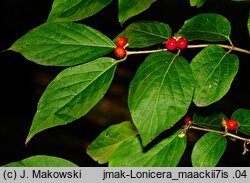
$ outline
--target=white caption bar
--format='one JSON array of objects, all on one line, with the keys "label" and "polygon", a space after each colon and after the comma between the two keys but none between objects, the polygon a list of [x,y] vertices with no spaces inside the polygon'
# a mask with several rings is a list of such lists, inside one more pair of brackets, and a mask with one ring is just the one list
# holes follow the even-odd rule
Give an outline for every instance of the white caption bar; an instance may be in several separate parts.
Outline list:
[{"label": "white caption bar", "polygon": [[91,182],[98,183],[122,183],[126,182],[137,183],[159,183],[163,182],[165,183],[169,182],[178,183],[185,181],[185,183],[192,183],[196,181],[200,181],[203,183],[227,183],[232,181],[235,183],[250,183],[250,167],[241,167],[201,168],[190,167],[168,168],[116,168],[100,167],[96,168],[92,167],[62,168],[57,167],[49,168],[38,168],[40,167],[32,168],[31,167],[25,168],[18,168],[0,167],[0,183],[47,183],[51,182],[56,183],[82,183],[86,182],[87,183]]}]

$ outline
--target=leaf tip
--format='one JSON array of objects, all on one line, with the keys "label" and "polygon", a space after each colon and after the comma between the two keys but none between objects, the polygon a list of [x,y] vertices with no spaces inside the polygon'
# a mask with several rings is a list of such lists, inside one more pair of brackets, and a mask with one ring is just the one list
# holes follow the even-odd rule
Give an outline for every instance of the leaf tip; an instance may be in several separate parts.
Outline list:
[{"label": "leaf tip", "polygon": [[32,139],[35,134],[30,134],[30,132],[26,138],[25,142],[25,146],[27,146],[27,145],[31,139],[31,137]]}]

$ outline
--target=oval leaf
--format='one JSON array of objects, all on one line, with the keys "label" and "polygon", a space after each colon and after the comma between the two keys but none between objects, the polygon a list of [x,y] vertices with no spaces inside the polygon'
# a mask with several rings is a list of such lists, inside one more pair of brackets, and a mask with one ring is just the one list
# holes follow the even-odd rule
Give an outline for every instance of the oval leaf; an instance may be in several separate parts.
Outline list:
[{"label": "oval leaf", "polygon": [[112,0],[69,0],[71,1],[65,0],[54,0],[51,11],[48,18],[48,22],[54,21],[59,22],[76,21],[84,19],[91,16],[95,14],[112,2]]},{"label": "oval leaf", "polygon": [[154,21],[143,21],[139,22],[136,22],[131,24],[122,32],[115,38],[115,41],[117,37],[124,36],[128,39],[129,44],[128,47],[133,48],[139,48],[148,47],[159,43],[163,43],[166,39],[170,37],[172,33],[170,27],[166,24]]},{"label": "oval leaf", "polygon": [[132,137],[136,136],[138,133],[135,127],[132,123],[127,121],[120,124],[113,125],[108,128],[104,131],[88,146],[87,153],[90,156],[96,161],[101,164],[106,163],[107,163],[112,155],[121,144],[126,141]]},{"label": "oval leaf", "polygon": [[230,23],[226,18],[221,15],[217,14],[200,14],[186,21],[185,22],[181,29],[176,33],[181,35],[190,41],[195,40],[202,40],[211,42],[224,41],[229,40],[230,42],[230,38],[231,28]]},{"label": "oval leaf", "polygon": [[109,166],[114,167],[172,167],[177,166],[185,150],[186,146],[186,137],[182,138],[178,137],[178,135],[181,131],[177,130],[174,134],[167,138],[163,140],[145,152],[141,144],[140,138],[138,137],[131,138],[123,143],[115,152],[109,161]]},{"label": "oval leaf", "polygon": [[119,22],[122,24],[127,20],[132,17],[139,14],[144,11],[148,9],[151,5],[151,4],[155,2],[157,0],[135,0],[131,1],[125,0],[119,0],[119,16],[118,14]]},{"label": "oval leaf", "polygon": [[227,120],[227,117],[222,113],[217,113],[219,114],[215,114],[208,116],[202,116],[195,114],[194,113],[192,123],[202,127],[208,128],[216,130],[220,130],[224,128],[223,127],[221,124],[222,119],[225,118],[223,119]]},{"label": "oval leaf", "polygon": [[36,155],[22,160],[17,162],[13,162],[6,165],[3,166],[5,167],[77,167],[77,165],[67,160],[61,158],[50,156],[40,155]]},{"label": "oval leaf", "polygon": [[114,59],[108,58],[100,58],[96,60],[85,64],[84,64],[66,69],[60,73],[58,75],[48,86],[39,101],[37,111],[35,115],[33,120],[32,125],[27,138],[26,143],[37,133],[49,128],[57,126],[66,124],[75,120],[86,114],[104,95],[108,89],[113,78],[114,73],[116,68],[116,63]]},{"label": "oval leaf", "polygon": [[210,132],[206,134],[201,138],[199,140],[195,145],[193,149],[191,157],[193,167],[212,167],[216,166],[220,159],[224,153],[226,148],[227,142],[226,138],[224,136],[217,133],[211,132]]},{"label": "oval leaf", "polygon": [[198,106],[207,106],[217,101],[223,97],[229,90],[234,78],[238,71],[239,65],[239,61],[236,55],[226,53],[223,49],[215,45],[211,45],[203,50],[194,57],[190,65],[193,71],[194,78],[197,80],[196,84],[193,102]]},{"label": "oval leaf", "polygon": [[177,57],[172,53],[165,51],[160,52],[149,55],[137,71],[137,72],[130,85],[128,101],[129,108],[132,116],[133,121],[139,132],[144,146],[150,142],[163,131],[168,129],[174,125],[179,119],[185,115],[193,97],[194,81],[191,69],[189,63],[183,58],[179,56]]},{"label": "oval leaf", "polygon": [[190,0],[190,5],[193,6],[197,6],[197,8],[201,7],[207,0]]},{"label": "oval leaf", "polygon": [[73,23],[45,23],[34,29],[29,32],[14,43],[9,49],[14,51],[19,52],[26,58],[38,64],[44,65],[57,66],[70,66],[86,62],[95,59],[108,53],[112,51],[116,46],[113,41],[108,38],[100,32],[92,28],[85,25]]},{"label": "oval leaf", "polygon": [[242,109],[238,109],[238,110],[234,112],[231,118],[237,121],[240,125],[239,129],[238,130],[238,131],[247,135],[250,136],[250,110]]}]

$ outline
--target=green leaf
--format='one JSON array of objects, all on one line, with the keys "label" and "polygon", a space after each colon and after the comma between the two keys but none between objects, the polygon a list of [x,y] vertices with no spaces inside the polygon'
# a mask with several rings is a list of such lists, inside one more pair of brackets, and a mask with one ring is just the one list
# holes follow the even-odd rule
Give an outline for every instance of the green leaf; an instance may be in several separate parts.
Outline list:
[{"label": "green leaf", "polygon": [[122,24],[127,20],[132,17],[139,14],[144,11],[148,9],[151,5],[151,4],[155,2],[157,0],[135,0],[131,1],[125,0],[119,0],[118,2],[119,10],[119,16],[118,14],[119,22]]},{"label": "green leaf", "polygon": [[234,112],[231,118],[237,121],[240,125],[239,129],[237,130],[240,132],[249,136],[250,136],[250,110],[244,109],[238,109],[238,110]]},{"label": "green leaf", "polygon": [[3,166],[5,167],[77,167],[77,165],[67,160],[60,158],[51,156],[41,155],[36,155],[22,160],[17,162],[13,162],[6,165]]},{"label": "green leaf", "polygon": [[70,66],[83,63],[95,59],[108,53],[112,51],[116,46],[113,41],[108,38],[100,32],[92,28],[85,25],[73,23],[47,23],[43,24],[36,28],[32,30],[15,42],[9,49],[14,51],[19,52],[26,58],[38,64],[44,65],[57,66]]},{"label": "green leaf", "polygon": [[181,29],[179,30],[177,34],[181,35],[190,41],[197,40],[202,40],[212,42],[224,41],[229,40],[231,43],[230,38],[231,28],[230,23],[226,18],[221,15],[217,14],[211,14],[213,13],[209,14],[201,14],[194,17],[186,21],[185,22]]},{"label": "green leaf", "polygon": [[115,41],[117,37],[124,36],[128,39],[129,44],[128,47],[133,48],[141,48],[151,46],[159,43],[163,43],[166,39],[170,37],[172,33],[170,28],[169,25],[160,22],[154,21],[139,21],[141,22],[136,22],[131,24],[122,32],[115,38]]},{"label": "green leaf", "polygon": [[73,121],[81,117],[87,113],[104,95],[108,89],[113,78],[117,63],[111,58],[100,58],[96,60],[85,64],[84,64],[66,69],[60,73],[58,75],[48,86],[39,101],[37,111],[33,120],[32,125],[27,138],[26,143],[37,133],[42,131],[48,128],[54,127],[59,125],[63,125]]},{"label": "green leaf", "polygon": [[212,167],[216,166],[220,159],[224,153],[226,148],[227,142],[226,138],[224,136],[217,133],[212,132],[208,132],[210,133],[206,133],[202,138],[201,137],[195,145],[193,149],[191,157],[193,167]]},{"label": "green leaf", "polygon": [[95,14],[112,2],[112,0],[63,0],[54,0],[51,11],[48,18],[47,22],[55,21],[59,22],[76,21],[84,19],[91,16]]},{"label": "green leaf", "polygon": [[180,119],[184,116],[192,100],[194,85],[194,81],[191,68],[188,62],[184,58],[179,56],[177,58],[173,53],[166,51],[163,51],[155,53],[148,56],[144,62],[137,71],[137,72],[130,85],[128,101],[129,108],[132,116],[133,121],[139,132],[144,146],[146,145],[162,132],[170,128]]},{"label": "green leaf", "polygon": [[207,47],[197,54],[193,59],[190,65],[193,71],[194,78],[197,80],[196,84],[193,102],[198,106],[207,106],[217,101],[223,97],[229,90],[235,76],[236,76],[239,66],[239,61],[236,55],[226,53],[225,50],[215,45],[210,45],[212,46]]},{"label": "green leaf", "polygon": [[197,6],[197,8],[201,7],[207,0],[190,0],[190,5],[193,6]]},{"label": "green leaf", "polygon": [[224,115],[226,114],[220,113],[207,116],[205,116],[197,115],[196,112],[193,116],[193,118],[192,123],[202,127],[213,129],[215,130],[219,130],[223,129],[223,126],[221,125],[221,121],[224,117],[225,120],[227,120],[227,117]]},{"label": "green leaf", "polygon": [[141,144],[140,138],[138,137],[131,138],[123,143],[115,152],[109,161],[109,166],[114,167],[172,167],[177,166],[185,150],[186,146],[186,137],[181,138],[177,135],[182,131],[178,130],[174,134],[163,140],[145,152]]},{"label": "green leaf", "polygon": [[126,141],[132,137],[134,137],[138,134],[136,129],[134,125],[130,122],[127,121],[122,123],[114,125],[111,126],[104,131],[88,146],[87,153],[90,156],[96,161],[101,164],[106,163],[108,162],[110,158],[116,150],[122,143]]}]

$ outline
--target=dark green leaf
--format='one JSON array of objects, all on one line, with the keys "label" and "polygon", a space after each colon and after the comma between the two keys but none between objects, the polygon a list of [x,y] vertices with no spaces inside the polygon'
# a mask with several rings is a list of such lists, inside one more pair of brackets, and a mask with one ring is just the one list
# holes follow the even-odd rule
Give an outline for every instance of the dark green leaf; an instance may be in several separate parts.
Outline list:
[{"label": "dark green leaf", "polygon": [[13,162],[6,165],[3,166],[5,167],[77,167],[77,165],[67,160],[61,158],[50,156],[40,155],[36,155],[38,156],[33,156],[22,160],[17,162]]},{"label": "dark green leaf", "polygon": [[238,131],[247,135],[250,136],[250,110],[242,109],[238,109],[238,110],[234,112],[231,118],[237,121],[240,125],[239,129],[238,130]]},{"label": "dark green leaf", "polygon": [[231,30],[230,22],[224,17],[222,15],[216,14],[200,14],[186,21],[185,22],[181,29],[179,30],[177,34],[181,35],[190,41],[195,40],[201,40],[213,42],[230,40],[230,36]]},{"label": "dark green leaf", "polygon": [[194,81],[191,68],[188,62],[184,58],[179,56],[177,58],[173,53],[166,51],[163,51],[149,55],[137,71],[137,72],[130,85],[128,103],[134,124],[137,128],[142,139],[142,142],[144,146],[146,145],[162,132],[170,128],[180,119],[184,116],[192,100],[194,85]]},{"label": "dark green leaf", "polygon": [[20,53],[29,60],[42,65],[61,66],[70,66],[83,63],[95,59],[108,53],[112,51],[116,46],[113,41],[108,38],[104,35],[98,31],[92,28],[85,25],[73,23],[46,23],[32,30],[15,42],[9,49]]},{"label": "dark green leaf", "polygon": [[234,78],[238,72],[239,62],[238,57],[235,55],[226,53],[225,50],[215,45],[210,45],[212,46],[207,47],[195,56],[190,64],[193,71],[193,75],[197,82],[196,84],[193,102],[198,106],[207,106],[217,101],[223,97],[229,90]]},{"label": "dark green leaf", "polygon": [[116,68],[116,62],[111,58],[101,58],[88,63],[66,69],[60,73],[58,75],[48,86],[42,96],[38,104],[38,108],[32,123],[32,125],[27,138],[27,142],[37,133],[49,128],[57,126],[66,124],[75,120],[86,114],[104,95],[108,89],[113,78],[114,73]]},{"label": "dark green leaf", "polygon": [[155,2],[157,0],[135,0],[131,1],[125,0],[119,0],[119,16],[118,14],[119,22],[122,24],[127,20],[132,17],[139,14],[144,11],[148,9],[151,5],[151,4]]},{"label": "dark green leaf", "polygon": [[227,142],[226,138],[224,136],[217,133],[211,132],[210,132],[206,134],[201,138],[199,140],[195,145],[193,149],[191,157],[192,161],[192,165],[195,167],[212,167],[216,166],[220,159],[224,153],[226,148]]},{"label": "dark green leaf", "polygon": [[222,124],[221,126],[221,121],[224,117],[225,120],[227,120],[227,117],[222,113],[217,113],[219,114],[215,114],[208,116],[200,116],[196,114],[194,114],[192,123],[198,125],[202,127],[208,128],[216,130],[222,130],[223,128]]},{"label": "dark green leaf", "polygon": [[59,22],[76,21],[84,19],[93,15],[100,11],[110,3],[113,1],[111,0],[63,0],[54,0],[51,11],[49,15],[48,20],[49,22],[54,21]]},{"label": "dark green leaf", "polygon": [[172,167],[177,166],[185,150],[186,146],[186,137],[182,138],[178,137],[178,134],[182,131],[178,130],[174,134],[167,138],[161,141],[157,144],[145,152],[141,144],[140,138],[138,137],[131,138],[123,143],[115,152],[109,161],[109,166],[114,167]]},{"label": "dark green leaf", "polygon": [[104,131],[90,144],[87,150],[87,154],[91,156],[94,160],[101,164],[106,163],[108,162],[110,158],[119,146],[124,142],[131,138],[136,136],[138,132],[134,126],[131,122],[124,122],[120,124],[113,125]]},{"label": "dark green leaf", "polygon": [[207,0],[190,0],[190,5],[193,6],[197,6],[197,8],[201,7]]},{"label": "dark green leaf", "polygon": [[166,24],[154,21],[143,21],[139,22],[136,22],[131,24],[121,33],[116,37],[125,36],[128,40],[129,44],[128,47],[133,48],[141,48],[151,46],[159,43],[163,43],[166,39],[170,37],[172,33],[170,27]]}]

